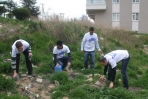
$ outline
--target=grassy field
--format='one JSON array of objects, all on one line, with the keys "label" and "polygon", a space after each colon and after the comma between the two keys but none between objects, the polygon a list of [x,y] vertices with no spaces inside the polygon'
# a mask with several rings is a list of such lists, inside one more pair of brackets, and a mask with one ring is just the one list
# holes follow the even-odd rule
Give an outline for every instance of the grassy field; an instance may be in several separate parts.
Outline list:
[{"label": "grassy field", "polygon": [[[4,62],[5,59],[11,58],[10,51],[11,53],[11,46],[15,40],[19,39],[23,39],[29,42],[32,47],[33,56],[32,63],[38,67],[34,69],[34,73],[37,75],[43,74],[45,79],[49,80],[52,84],[56,80],[60,81],[60,85],[52,90],[52,92],[57,91],[51,95],[51,99],[63,99],[63,97],[69,97],[69,99],[148,99],[148,66],[147,58],[148,58],[147,52],[148,38],[148,34],[140,34],[128,31],[121,30],[115,29],[111,29],[100,27],[91,23],[87,21],[74,20],[60,21],[57,17],[53,17],[44,21],[37,20],[31,21],[19,21],[17,20],[0,18],[0,23],[2,26],[0,29],[0,93],[0,99],[29,99],[26,97],[22,97],[16,89],[18,85],[17,85],[13,79],[9,78],[5,78],[3,75],[12,76],[11,63],[9,62]],[[119,79],[121,79],[121,72],[120,74],[121,63],[118,64],[117,69],[118,70],[115,81],[115,88],[112,89],[108,88],[108,85],[102,88],[98,88],[90,85],[99,79],[99,76],[95,76],[92,82],[86,82],[87,79],[85,75],[94,74],[103,74],[103,67],[98,63],[99,54],[96,50],[96,61],[94,70],[89,70],[80,71],[83,67],[83,53],[80,52],[80,47],[81,41],[84,35],[88,30],[90,26],[95,27],[95,31],[98,35],[99,39],[99,43],[104,54],[105,54],[113,50],[121,49],[125,49],[129,51],[131,59],[130,60],[127,71],[128,73],[129,85],[132,90],[127,90],[123,89],[122,82],[119,82]],[[65,44],[69,46],[73,57],[72,64],[71,68],[72,68],[74,72],[79,73],[74,79],[69,79],[69,76],[64,72],[54,75],[54,71],[52,69],[53,65],[52,54],[53,47],[54,47],[57,40],[62,40]],[[21,67],[20,72],[24,73],[28,70],[26,70],[24,57],[21,57]],[[7,93],[12,92],[12,95],[8,96]]]}]

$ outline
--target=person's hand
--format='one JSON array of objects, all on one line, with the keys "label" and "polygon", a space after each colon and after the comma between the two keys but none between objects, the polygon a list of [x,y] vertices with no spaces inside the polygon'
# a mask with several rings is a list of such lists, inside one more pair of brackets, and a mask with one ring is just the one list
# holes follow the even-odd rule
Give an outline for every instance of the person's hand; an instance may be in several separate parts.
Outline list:
[{"label": "person's hand", "polygon": [[82,53],[85,51],[81,50]]},{"label": "person's hand", "polygon": [[110,82],[109,88],[113,88],[114,85],[113,82]]},{"label": "person's hand", "polygon": [[99,53],[102,54],[103,53],[100,49]]},{"label": "person's hand", "polygon": [[60,66],[59,62],[58,64],[57,62],[56,66]]},{"label": "person's hand", "polygon": [[104,76],[104,75],[100,77],[100,80],[103,81],[105,77]]},{"label": "person's hand", "polygon": [[34,55],[31,53],[29,53],[29,56],[32,57]]},{"label": "person's hand", "polygon": [[67,66],[70,66],[72,64],[69,62],[68,61]]}]

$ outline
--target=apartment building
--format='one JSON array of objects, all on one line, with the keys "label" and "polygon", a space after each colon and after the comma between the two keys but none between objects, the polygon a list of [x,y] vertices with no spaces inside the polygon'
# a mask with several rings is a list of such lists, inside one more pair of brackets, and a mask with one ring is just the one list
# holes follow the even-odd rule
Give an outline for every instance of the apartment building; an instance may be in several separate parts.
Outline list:
[{"label": "apartment building", "polygon": [[140,33],[148,33],[148,0],[87,0],[86,5],[86,10],[89,17],[94,20],[94,22],[99,24],[102,25],[109,27],[117,28],[121,28],[130,31],[136,31]]}]

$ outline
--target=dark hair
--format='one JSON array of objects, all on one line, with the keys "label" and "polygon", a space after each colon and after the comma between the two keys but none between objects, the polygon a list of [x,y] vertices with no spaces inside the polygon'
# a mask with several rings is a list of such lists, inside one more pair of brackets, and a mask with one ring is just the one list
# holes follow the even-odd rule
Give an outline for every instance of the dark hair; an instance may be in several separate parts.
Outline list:
[{"label": "dark hair", "polygon": [[15,45],[17,49],[18,48],[20,47],[23,46],[22,42],[21,41],[17,41]]},{"label": "dark hair", "polygon": [[56,45],[62,46],[63,44],[63,42],[59,40],[60,41],[57,41]]},{"label": "dark hair", "polygon": [[90,31],[94,31],[94,28],[92,27],[89,28]]},{"label": "dark hair", "polygon": [[106,59],[105,57],[101,57],[99,60],[99,62],[101,62],[105,63]]}]

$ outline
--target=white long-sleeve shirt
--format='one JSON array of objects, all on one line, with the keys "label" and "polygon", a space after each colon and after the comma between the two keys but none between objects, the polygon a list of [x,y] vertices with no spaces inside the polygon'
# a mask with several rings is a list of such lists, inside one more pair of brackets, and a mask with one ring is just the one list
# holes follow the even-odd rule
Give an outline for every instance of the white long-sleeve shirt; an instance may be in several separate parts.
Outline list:
[{"label": "white long-sleeve shirt", "polygon": [[17,41],[21,41],[23,45],[23,49],[22,52],[25,51],[28,47],[28,51],[32,52],[31,51],[31,48],[28,42],[24,40],[20,39],[21,40],[17,40],[13,43],[12,48],[12,54],[11,55],[12,57],[16,57],[16,54],[21,53],[21,52],[19,52],[15,45]]},{"label": "white long-sleeve shirt", "polygon": [[27,48],[28,52],[31,52],[31,47],[27,41],[20,39],[21,40],[17,40],[13,43],[12,48],[12,53],[11,54],[12,58],[11,59],[12,69],[16,69],[16,54],[22,53],[17,50],[19,49],[17,49],[15,44],[17,44],[15,43],[19,41],[22,42],[22,48],[23,48],[22,52],[24,52]]},{"label": "white long-sleeve shirt", "polygon": [[100,50],[100,48],[98,42],[98,37],[96,33],[94,33],[91,35],[90,36],[90,32],[89,32],[85,34],[82,40],[81,45],[81,50],[88,51],[94,51],[95,49],[95,45],[98,50],[99,52]]},{"label": "white long-sleeve shirt", "polygon": [[109,53],[108,53],[104,56],[111,66],[112,68],[116,67],[118,62],[124,59],[127,59],[129,56],[129,54],[127,50],[117,50],[113,51]]}]

